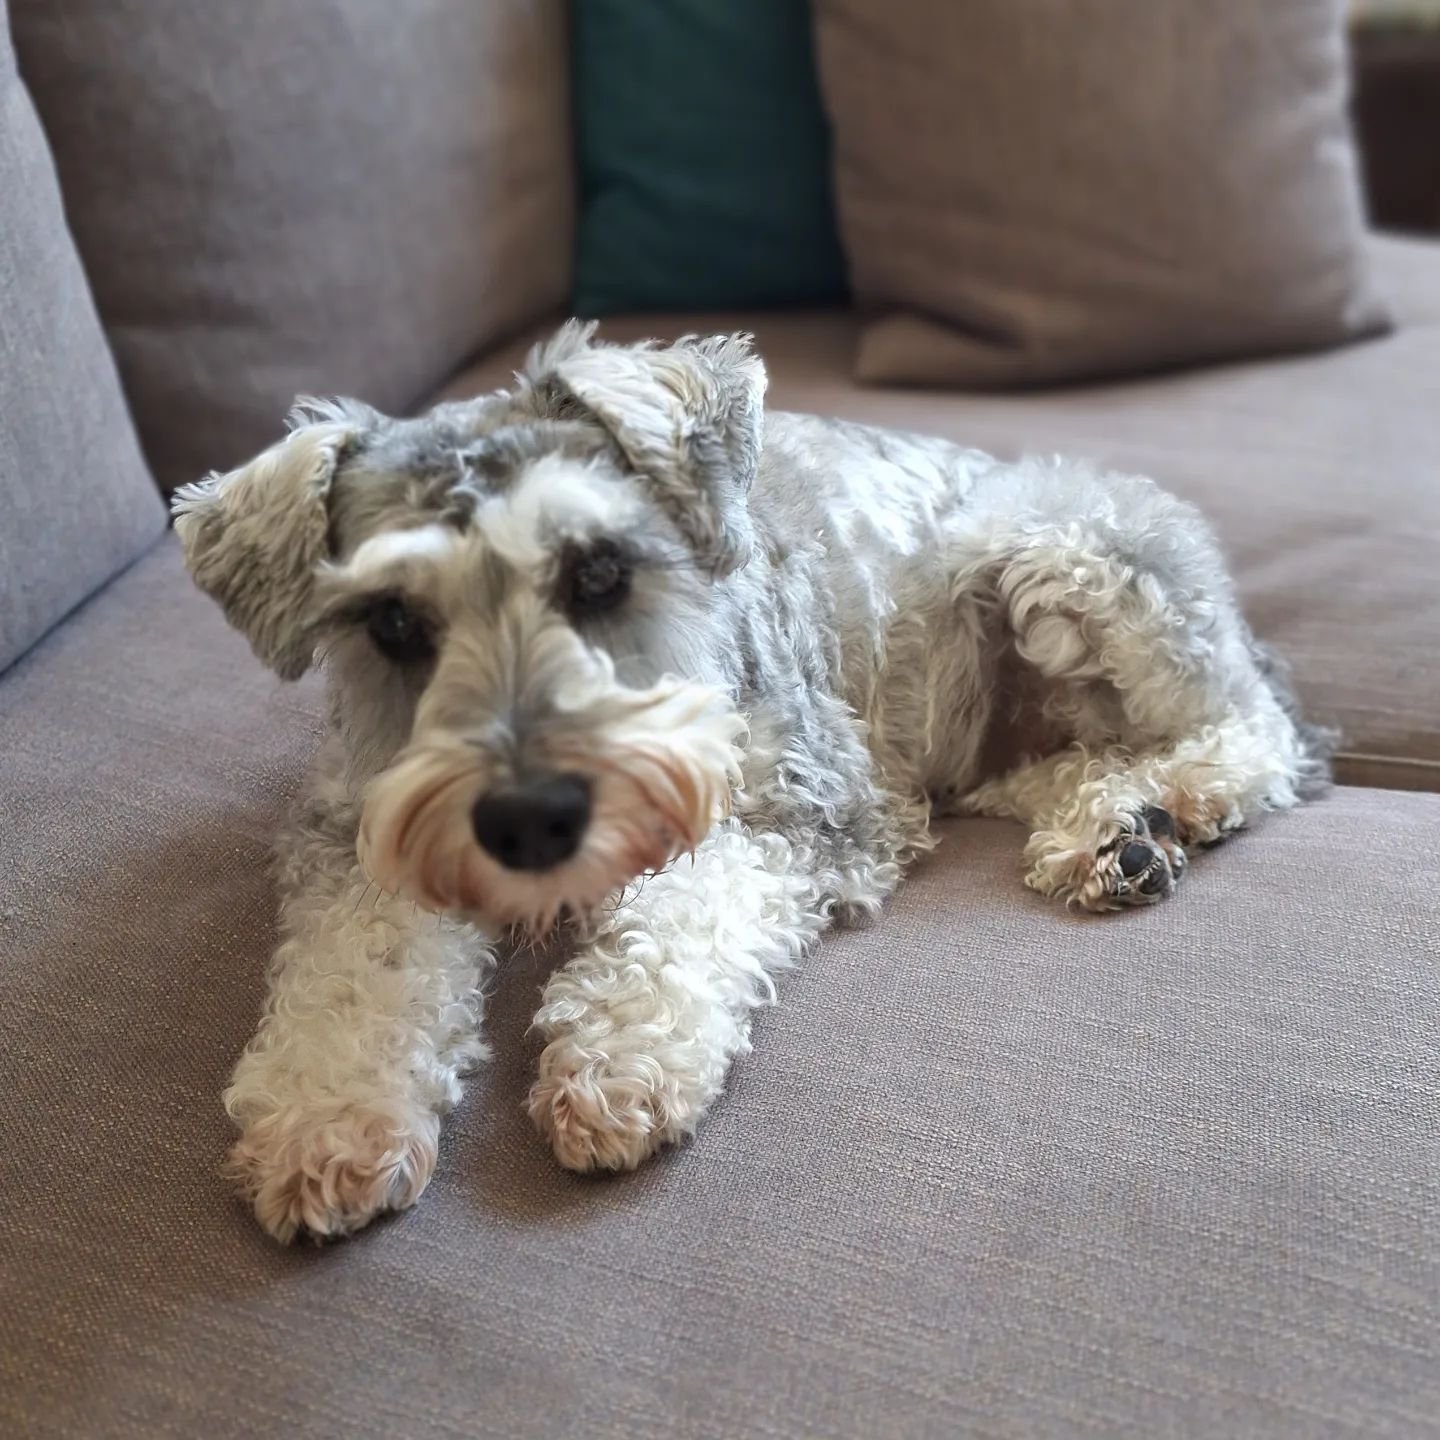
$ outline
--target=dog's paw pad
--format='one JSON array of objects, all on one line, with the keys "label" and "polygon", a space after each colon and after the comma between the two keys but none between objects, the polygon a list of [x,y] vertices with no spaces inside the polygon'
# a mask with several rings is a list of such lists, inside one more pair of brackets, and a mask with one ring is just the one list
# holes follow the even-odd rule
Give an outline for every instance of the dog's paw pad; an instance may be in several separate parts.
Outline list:
[{"label": "dog's paw pad", "polygon": [[1130,905],[1154,903],[1172,894],[1187,865],[1184,852],[1175,839],[1175,822],[1169,811],[1157,806],[1149,806],[1140,814],[1129,819],[1119,834],[1096,853],[1096,871],[1104,897],[1112,905]]},{"label": "dog's paw pad", "polygon": [[1058,840],[1054,832],[1036,832],[1027,846],[1027,858],[1032,864],[1025,881],[1031,888],[1087,910],[1101,912],[1123,907],[1156,903],[1172,894],[1186,869],[1187,858],[1176,837],[1178,827],[1171,811],[1153,804],[1135,812],[1120,812],[1105,822],[1095,848]]},{"label": "dog's paw pad", "polygon": [[1170,811],[1158,805],[1151,805],[1145,809],[1141,818],[1146,832],[1152,838],[1158,840],[1174,840],[1176,836],[1176,822]]},{"label": "dog's paw pad", "polygon": [[1167,872],[1167,868],[1163,861],[1152,865],[1133,882],[1142,895],[1160,897],[1168,893],[1174,887],[1174,877]]},{"label": "dog's paw pad", "polygon": [[1150,805],[1144,811],[1141,818],[1144,831],[1164,855],[1174,880],[1178,882],[1188,865],[1187,856],[1179,838],[1179,825],[1172,811],[1157,805]]},{"label": "dog's paw pad", "polygon": [[[1165,854],[1157,844],[1148,840],[1130,839],[1114,851],[1110,893],[1119,903],[1141,903],[1163,898],[1174,888],[1175,880]],[[1100,862],[1103,867],[1108,857],[1102,857]]]},{"label": "dog's paw pad", "polygon": [[1118,856],[1118,867],[1123,877],[1133,880],[1138,879],[1153,869],[1159,853],[1155,846],[1142,841],[1131,841],[1120,848]]}]

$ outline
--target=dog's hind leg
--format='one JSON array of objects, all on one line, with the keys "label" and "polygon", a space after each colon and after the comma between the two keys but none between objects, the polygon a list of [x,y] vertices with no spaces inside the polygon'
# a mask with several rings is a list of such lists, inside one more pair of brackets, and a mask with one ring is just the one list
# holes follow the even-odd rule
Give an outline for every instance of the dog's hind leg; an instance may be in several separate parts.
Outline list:
[{"label": "dog's hind leg", "polygon": [[1033,831],[1024,849],[1030,887],[1096,911],[1155,902],[1172,894],[1187,866],[1186,847],[1211,845],[1262,812],[1296,804],[1300,760],[1293,730],[1282,714],[1232,715],[1172,745],[1136,753],[1117,745],[1093,750],[1080,744],[979,787],[966,800],[967,810],[1018,819]]},{"label": "dog's hind leg", "polygon": [[[986,539],[987,582],[1007,623],[1016,655],[1050,687],[1050,712],[1075,740],[1070,747],[977,788],[962,803],[972,813],[1014,816],[1030,827],[1028,884],[1094,910],[1155,901],[1170,894],[1185,868],[1184,846],[1211,843],[1262,810],[1290,807],[1324,769],[1280,693],[1234,603],[1220,556],[1198,516],[1146,482],[1122,479],[1050,492],[1043,474],[1030,485],[1029,500],[1043,508],[1007,517]],[[1050,520],[1042,511],[1052,501],[1076,507],[1069,518]]]}]

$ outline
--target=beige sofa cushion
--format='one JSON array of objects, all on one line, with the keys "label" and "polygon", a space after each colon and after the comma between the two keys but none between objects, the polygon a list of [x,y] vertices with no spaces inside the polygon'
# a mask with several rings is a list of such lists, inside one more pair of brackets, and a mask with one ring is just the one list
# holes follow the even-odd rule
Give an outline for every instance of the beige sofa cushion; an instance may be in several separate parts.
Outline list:
[{"label": "beige sofa cushion", "polygon": [[0,669],[145,548],[164,528],[165,515],[145,467],[90,291],[66,224],[54,167],[29,96],[16,71],[4,3],[0,0]]},{"label": "beige sofa cushion", "polygon": [[1141,372],[1184,363],[1313,348],[1372,332],[1383,316],[1365,273],[1357,163],[1347,126],[1342,0],[1224,0],[1206,5],[1075,0],[816,0],[821,83],[834,126],[840,220],[856,295],[878,315],[860,334],[857,371],[867,381],[999,386]]},{"label": "beige sofa cushion", "polygon": [[1046,1437],[1415,1440],[1440,1434],[1440,1198],[1436,1185],[1436,1058],[1440,1053],[1440,881],[1433,856],[1440,798],[1344,791],[1199,858],[1176,901],[1132,916],[1076,917],[1022,889],[1019,827],[986,821],[955,826],[874,929],[837,937],[788,977],[697,1140],[634,1175],[599,1181],[560,1172],[522,1111],[539,1041],[526,1033],[545,967],[533,956],[500,967],[489,1006],[494,1055],[445,1129],[436,1178],[419,1208],[338,1247],[281,1250],[260,1233],[217,1171],[230,1134],[217,1097],[258,1015],[273,924],[266,858],[273,828],[311,747],[321,707],[313,686],[280,688],[184,575],[176,545],[167,542],[0,683],[0,1194],[0,1434],[11,1437],[357,1440],[728,1440]]},{"label": "beige sofa cushion", "polygon": [[[1440,620],[1435,579],[1440,547],[1440,244],[1376,239],[1367,255],[1398,318],[1395,333],[1374,342],[1315,355],[1028,395],[982,395],[856,386],[851,368],[857,322],[848,314],[723,314],[617,318],[602,329],[614,339],[740,328],[753,330],[770,368],[772,405],[940,434],[1012,459],[1026,453],[1064,453],[1151,475],[1201,506],[1221,532],[1254,628],[1291,658],[1309,711],[1346,733],[1340,774],[1355,783],[1440,790]],[[523,339],[458,377],[446,393],[467,393],[504,383],[525,348]]]},{"label": "beige sofa cushion", "polygon": [[166,489],[238,462],[274,438],[297,391],[353,392],[389,409],[408,406],[474,353],[561,300],[568,287],[573,220],[564,5],[558,0],[496,5],[457,0],[257,0],[180,4],[140,0],[11,0],[17,50],[56,155],[70,216],[155,474]]}]

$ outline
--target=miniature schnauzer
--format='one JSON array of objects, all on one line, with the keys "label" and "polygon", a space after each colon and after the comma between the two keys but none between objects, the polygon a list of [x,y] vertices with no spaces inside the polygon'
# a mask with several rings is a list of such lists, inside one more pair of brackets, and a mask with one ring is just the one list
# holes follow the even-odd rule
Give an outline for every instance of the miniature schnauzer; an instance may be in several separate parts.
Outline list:
[{"label": "miniature schnauzer", "polygon": [[418,1199],[435,1163],[439,1119],[486,1048],[479,1036],[482,985],[498,938],[570,927],[578,948],[547,983],[535,1023],[545,1042],[528,1110],[563,1166],[627,1169],[696,1128],[783,971],[830,925],[878,913],[941,811],[1013,818],[1027,827],[1027,884],[1092,911],[1155,902],[1173,894],[1191,848],[1212,843],[1263,811],[1291,806],[1325,779],[1327,739],[1299,722],[1275,667],[1245,627],[1218,549],[1197,513],[1146,481],[1056,461],[1005,464],[947,441],[763,409],[766,372],[743,335],[618,348],[573,322],[532,352],[512,389],[396,421],[355,402],[302,403],[287,438],[241,469],[181,490],[174,507],[190,570],[267,664],[287,679],[324,660],[334,723],[277,853],[283,927],[264,1016],[225,1097],[241,1132],[231,1162],[263,1226],[277,1238],[339,1236]]}]

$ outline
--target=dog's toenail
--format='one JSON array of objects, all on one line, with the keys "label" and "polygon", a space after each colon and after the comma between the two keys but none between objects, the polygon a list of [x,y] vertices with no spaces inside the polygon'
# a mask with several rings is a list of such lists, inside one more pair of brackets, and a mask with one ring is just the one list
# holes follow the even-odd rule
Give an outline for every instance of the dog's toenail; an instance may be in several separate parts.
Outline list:
[{"label": "dog's toenail", "polygon": [[1155,858],[1155,852],[1149,845],[1132,841],[1121,850],[1118,862],[1121,873],[1128,878],[1133,878],[1147,869]]},{"label": "dog's toenail", "polygon": [[1146,827],[1152,836],[1167,839],[1173,839],[1175,834],[1175,822],[1170,812],[1162,807],[1150,805],[1144,812],[1143,818]]}]

